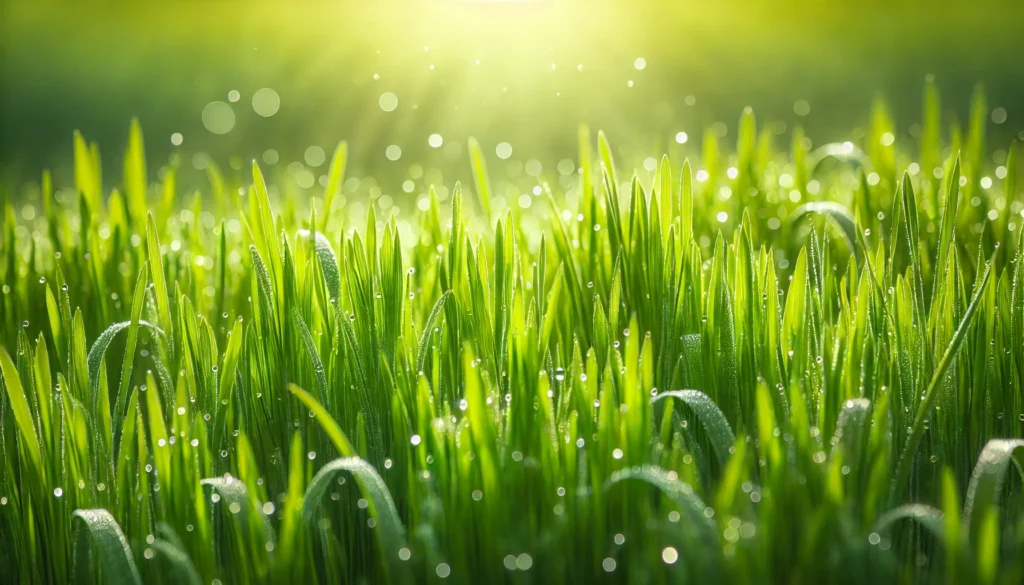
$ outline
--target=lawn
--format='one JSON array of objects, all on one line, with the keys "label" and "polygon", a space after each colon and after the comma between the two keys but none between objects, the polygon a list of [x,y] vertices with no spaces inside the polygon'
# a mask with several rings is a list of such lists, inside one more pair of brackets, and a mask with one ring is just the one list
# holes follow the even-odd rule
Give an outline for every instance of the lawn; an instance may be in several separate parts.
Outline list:
[{"label": "lawn", "polygon": [[323,183],[303,189],[256,161],[237,174],[208,161],[200,193],[179,187],[174,164],[152,168],[139,123],[132,124],[119,177],[103,176],[99,146],[75,133],[67,185],[44,173],[30,200],[5,199],[0,248],[0,558],[6,583],[203,583],[943,583],[1016,584],[1024,581],[1024,204],[1017,145],[985,141],[995,115],[979,89],[963,126],[940,117],[937,89],[927,84],[918,140],[900,133],[879,101],[865,129],[848,141],[810,146],[798,127],[782,139],[747,108],[727,144],[712,130],[637,170],[615,159],[615,137],[581,127],[576,159],[538,173],[533,185],[511,196],[487,171],[502,162],[491,142],[465,143],[470,182],[431,185],[421,178],[408,200],[389,205],[344,191],[347,159],[361,145],[342,142],[327,157]]}]

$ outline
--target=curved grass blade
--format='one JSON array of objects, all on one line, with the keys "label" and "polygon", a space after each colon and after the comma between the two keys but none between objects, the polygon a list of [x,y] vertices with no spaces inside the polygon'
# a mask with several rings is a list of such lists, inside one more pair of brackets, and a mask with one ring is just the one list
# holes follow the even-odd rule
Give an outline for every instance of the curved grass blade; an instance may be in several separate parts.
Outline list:
[{"label": "curved grass blade", "polygon": [[[98,389],[100,369],[106,350],[117,334],[133,324],[129,321],[112,324],[97,339],[89,351],[87,359],[90,388],[94,392]],[[137,325],[149,328],[164,341],[167,341],[163,331],[155,325],[144,320],[140,320]],[[154,360],[158,368],[162,367],[162,361]]]},{"label": "curved grass blade", "polygon": [[864,434],[869,421],[870,401],[865,398],[848,399],[839,414],[837,421],[835,434],[832,443],[834,451],[842,447],[859,453],[862,444],[865,438]]},{"label": "curved grass blade", "polygon": [[1024,439],[991,439],[983,448],[969,483],[964,508],[964,520],[971,542],[976,542],[982,527],[982,520],[988,510],[998,506],[1007,470],[1012,460],[1024,478],[1024,454],[1017,451],[1024,448]]},{"label": "curved grass blade", "polygon": [[[332,303],[337,303],[340,297],[341,278],[336,255],[327,237],[323,233],[316,231],[314,245],[326,286],[330,295],[330,299]],[[299,230],[299,236],[308,239],[310,234],[309,230]]]},{"label": "curved grass blade", "polygon": [[811,213],[826,216],[838,228],[851,254],[856,255],[857,230],[855,219],[848,209],[840,203],[823,201],[824,202],[811,202],[804,205],[795,210],[791,218],[794,224]]},{"label": "curved grass blade", "polygon": [[303,501],[302,514],[307,523],[312,523],[316,511],[330,488],[335,485],[336,474],[346,471],[352,474],[368,504],[368,512],[377,524],[378,543],[381,556],[381,563],[388,581],[395,583],[413,583],[412,577],[407,558],[403,561],[399,551],[407,548],[406,533],[395,505],[384,481],[372,466],[363,459],[354,456],[338,458],[325,465],[311,480]]},{"label": "curved grass blade", "polygon": [[180,585],[202,585],[202,580],[193,563],[186,553],[181,549],[167,541],[158,539],[150,545],[161,559],[165,561],[168,566],[165,576],[168,582]]},{"label": "curved grass blade", "polygon": [[452,290],[448,290],[440,297],[433,307],[424,325],[417,348],[416,361],[416,372],[423,372],[426,355],[426,349],[431,334],[439,317],[444,308],[446,302],[452,294]]},{"label": "curved grass blade", "polygon": [[150,545],[157,554],[157,558],[162,560],[167,566],[166,575],[169,581],[177,585],[202,585],[202,580],[191,558],[186,554],[184,543],[173,529],[164,522],[157,523],[157,539]]},{"label": "curved grass blade", "polygon": [[141,585],[142,581],[127,540],[113,516],[106,509],[82,509],[72,512],[72,520],[75,546],[73,556],[73,567],[74,583],[90,583],[95,572],[93,563],[94,559],[98,561],[105,583],[116,585]]},{"label": "curved grass blade", "polygon": [[639,480],[657,488],[676,503],[680,509],[700,532],[703,540],[708,544],[712,544],[717,540],[715,523],[706,513],[707,506],[699,496],[695,493],[690,485],[676,478],[671,477],[668,471],[654,466],[645,465],[637,468],[626,468],[613,472],[605,486],[606,490],[617,484],[627,480]]},{"label": "curved grass blade", "polygon": [[680,400],[692,409],[703,425],[713,448],[723,466],[729,457],[731,448],[735,440],[734,434],[724,414],[709,396],[697,390],[680,390],[676,391],[664,391],[651,399],[651,404],[668,397]]},{"label": "curved grass blade", "polygon": [[873,532],[880,533],[889,531],[893,525],[902,520],[907,519],[915,521],[927,530],[940,542],[945,542],[944,515],[941,511],[931,506],[920,504],[907,504],[888,511],[877,520],[873,528]]},{"label": "curved grass blade", "polygon": [[841,143],[837,142],[823,145],[816,149],[808,155],[811,161],[812,175],[816,175],[823,166],[826,161],[832,160],[845,165],[849,165],[855,169],[868,167],[870,162],[869,157],[859,148],[848,142]]},{"label": "curved grass blade", "polygon": [[224,502],[229,508],[232,504],[238,504],[239,508],[238,513],[244,525],[248,517],[249,507],[248,492],[245,485],[239,480],[235,478],[214,477],[200,480],[200,484],[218,495],[220,500]]},{"label": "curved grass blade", "polygon": [[328,385],[323,364],[321,360],[314,340],[308,328],[302,318],[297,308],[293,307],[291,312],[294,325],[297,330],[309,357],[312,363],[317,384],[317,389],[320,394],[319,399],[326,404],[329,404],[330,395],[328,391]]}]

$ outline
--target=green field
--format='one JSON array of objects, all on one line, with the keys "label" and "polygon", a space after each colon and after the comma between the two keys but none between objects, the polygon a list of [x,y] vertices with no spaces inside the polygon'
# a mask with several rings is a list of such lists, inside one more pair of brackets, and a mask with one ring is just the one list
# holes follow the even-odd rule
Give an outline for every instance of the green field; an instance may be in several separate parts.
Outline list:
[{"label": "green field", "polygon": [[[916,8],[872,33],[815,23],[817,12],[786,12],[775,31],[814,30],[811,41],[786,41],[766,73],[752,60],[734,77],[673,81],[672,27],[653,28],[646,59],[633,47],[644,40],[638,28],[575,72],[616,56],[622,62],[580,82],[537,81],[557,68],[545,47],[522,50],[519,70],[497,67],[473,80],[464,43],[434,46],[444,75],[410,74],[394,87],[363,81],[337,112],[319,107],[328,91],[306,76],[248,70],[222,83],[210,80],[244,58],[232,54],[197,63],[238,30],[288,36],[294,54],[308,54],[295,36],[300,16],[245,20],[225,3],[195,23],[198,48],[185,49],[189,19],[126,9],[122,19],[44,31],[52,12],[4,5],[14,23],[0,42],[2,80],[0,147],[0,583],[231,584],[266,583],[709,583],[1018,585],[1024,581],[1024,204],[1020,70],[971,67],[1003,49],[1024,15],[979,9],[925,14]],[[889,49],[938,46],[944,31],[991,23],[991,41],[920,86],[919,60],[881,65]],[[864,49],[848,57],[851,91],[845,97],[827,56],[795,74],[788,56],[809,54],[838,30],[835,43]],[[158,59],[121,60],[105,39],[122,29],[125,47],[168,46],[197,53],[140,78]],[[747,34],[735,54],[750,56],[767,37],[754,10],[729,33],[706,33],[720,50]],[[61,82],[88,88],[93,76],[109,85],[110,103],[42,98]],[[505,25],[466,19],[485,58],[515,60],[482,39]],[[656,18],[654,10],[630,21],[579,18],[588,36]],[[562,33],[563,5],[556,3],[530,42]],[[520,80],[525,96],[491,103],[485,95],[510,77]],[[768,116],[730,103],[745,85],[763,99]],[[371,62],[374,43],[363,38],[339,63]],[[880,39],[914,21],[928,30],[889,46]],[[169,114],[156,105],[133,121],[139,102],[192,100]],[[842,5],[846,23],[872,23],[877,14]],[[726,18],[710,10],[686,26],[708,31]],[[978,73],[975,79],[941,100],[939,85]],[[403,42],[422,52],[419,29],[405,21]],[[584,54],[594,46],[589,36],[557,49]],[[255,89],[272,85],[279,103],[269,110]],[[618,87],[603,97],[586,88],[614,79]],[[381,17],[368,8],[359,23],[372,32]],[[476,97],[420,98],[439,89]],[[176,88],[195,67],[195,87]],[[45,51],[66,40],[60,61]],[[979,37],[951,39],[958,51]],[[916,77],[886,86],[899,71]]]}]

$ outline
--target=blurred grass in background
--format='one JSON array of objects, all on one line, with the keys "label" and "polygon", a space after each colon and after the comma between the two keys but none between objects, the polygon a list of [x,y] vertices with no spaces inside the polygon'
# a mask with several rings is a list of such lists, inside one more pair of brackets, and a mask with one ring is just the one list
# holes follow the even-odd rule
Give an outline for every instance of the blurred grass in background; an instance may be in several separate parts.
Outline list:
[{"label": "blurred grass in background", "polygon": [[[732,144],[739,111],[748,104],[782,136],[801,124],[814,142],[850,139],[849,128],[866,124],[872,99],[884,97],[906,141],[920,118],[921,85],[932,74],[943,96],[944,119],[966,121],[968,99],[976,82],[984,85],[992,108],[1001,107],[1009,114],[989,131],[994,143],[1003,144],[1023,129],[1024,71],[1018,55],[1024,33],[1024,11],[1019,2],[584,2],[580,1],[488,2],[443,0],[366,2],[19,2],[4,0],[0,33],[0,184],[12,191],[37,178],[41,167],[54,165],[59,184],[69,177],[71,134],[77,128],[112,154],[122,149],[131,115],[141,118],[152,162],[165,163],[173,151],[182,156],[181,184],[199,187],[204,179],[194,167],[207,153],[223,167],[241,169],[246,157],[285,165],[303,160],[309,146],[330,150],[340,137],[354,145],[350,167],[355,176],[377,174],[383,190],[398,192],[412,162],[438,169],[445,184],[469,177],[464,143],[475,135],[490,152],[502,141],[512,146],[512,162],[534,158],[548,168],[575,153],[575,128],[582,122],[609,132],[626,163],[637,163],[653,153],[699,147],[700,132],[711,125]],[[231,109],[218,119],[224,134],[212,134],[203,124],[204,107],[219,100]],[[264,87],[279,98],[279,108],[268,118],[254,112],[253,96]],[[104,158],[110,177],[120,174],[118,156]],[[401,150],[397,163],[386,151],[392,144]],[[688,133],[687,146],[674,141],[679,131]]]}]

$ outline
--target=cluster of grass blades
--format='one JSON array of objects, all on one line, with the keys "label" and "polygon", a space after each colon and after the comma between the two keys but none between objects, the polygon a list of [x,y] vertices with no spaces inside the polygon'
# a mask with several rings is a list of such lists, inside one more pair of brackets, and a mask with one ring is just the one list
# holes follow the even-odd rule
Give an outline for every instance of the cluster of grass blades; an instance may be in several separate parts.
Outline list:
[{"label": "cluster of grass blades", "polygon": [[1020,583],[1024,576],[1024,492],[1021,487],[1024,420],[1024,252],[1015,146],[993,181],[984,139],[985,101],[979,93],[965,140],[957,126],[943,146],[935,90],[929,86],[921,143],[903,150],[881,105],[861,142],[810,150],[798,132],[790,151],[778,150],[748,110],[741,117],[736,149],[726,156],[709,132],[697,164],[663,158],[655,173],[623,180],[607,138],[580,131],[578,184],[568,196],[540,183],[527,230],[525,216],[497,205],[479,144],[470,142],[475,198],[456,185],[448,203],[433,195],[416,216],[368,216],[360,227],[332,200],[344,179],[347,145],[338,146],[324,192],[273,200],[259,166],[247,177],[228,177],[210,166],[211,196],[178,205],[173,168],[154,183],[147,174],[141,130],[133,123],[120,188],[104,192],[97,148],[74,136],[74,213],[58,204],[49,174],[42,178],[39,218],[17,220],[11,201],[5,207],[0,278],[0,555],[6,579],[21,583],[531,582],[734,583]]}]

